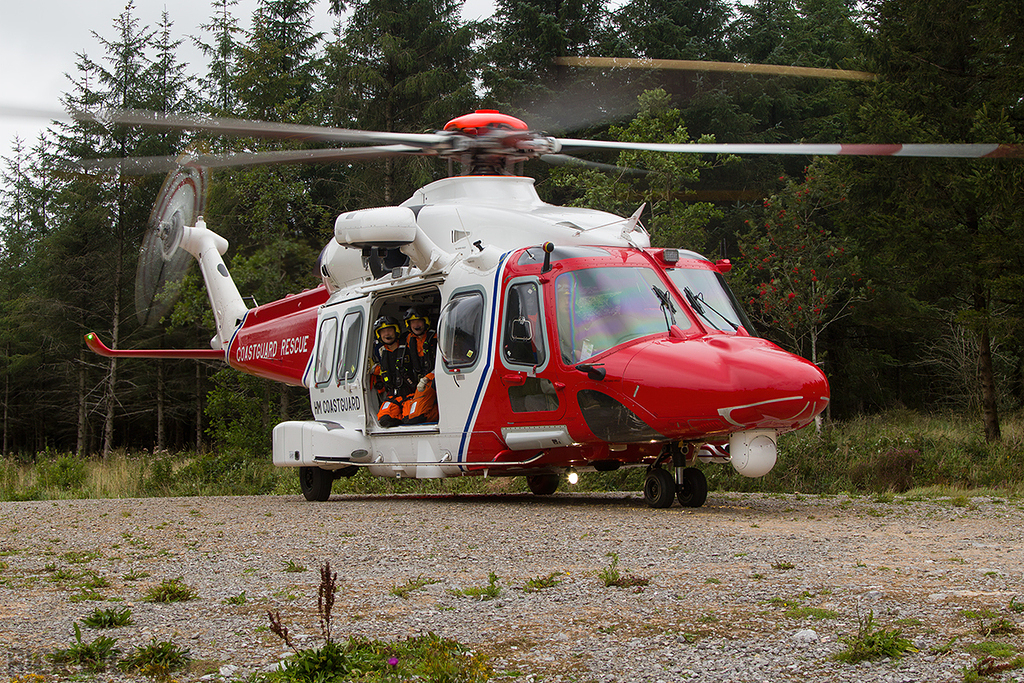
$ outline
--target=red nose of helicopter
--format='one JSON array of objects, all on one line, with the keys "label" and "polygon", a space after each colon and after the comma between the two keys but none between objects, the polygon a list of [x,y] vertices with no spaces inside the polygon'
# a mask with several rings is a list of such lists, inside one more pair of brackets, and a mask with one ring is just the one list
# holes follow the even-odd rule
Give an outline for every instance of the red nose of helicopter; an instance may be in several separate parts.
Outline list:
[{"label": "red nose of helicopter", "polygon": [[[617,383],[622,402],[655,432],[665,437],[683,440],[718,433],[724,435],[732,432],[765,429],[788,431],[806,426],[825,408],[829,400],[828,380],[815,365],[762,339],[742,336],[713,335],[694,339],[662,339],[633,347]],[[613,378],[609,367],[608,380]]]}]

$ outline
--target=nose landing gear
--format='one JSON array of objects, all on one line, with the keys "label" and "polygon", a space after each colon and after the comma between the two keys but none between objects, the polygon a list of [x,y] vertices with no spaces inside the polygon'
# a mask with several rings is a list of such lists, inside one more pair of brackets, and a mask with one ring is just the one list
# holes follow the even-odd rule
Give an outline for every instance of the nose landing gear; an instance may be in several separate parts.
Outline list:
[{"label": "nose landing gear", "polygon": [[[691,461],[695,458],[695,447],[688,443],[685,451],[676,444],[667,445],[660,457],[648,470],[644,485],[644,498],[648,505],[655,508],[666,508],[672,506],[673,500],[677,498],[681,506],[694,508],[701,507],[706,501],[708,490],[707,480],[703,472],[695,467],[686,467],[687,456],[693,450]],[[662,468],[661,464],[671,456],[674,474]]]}]

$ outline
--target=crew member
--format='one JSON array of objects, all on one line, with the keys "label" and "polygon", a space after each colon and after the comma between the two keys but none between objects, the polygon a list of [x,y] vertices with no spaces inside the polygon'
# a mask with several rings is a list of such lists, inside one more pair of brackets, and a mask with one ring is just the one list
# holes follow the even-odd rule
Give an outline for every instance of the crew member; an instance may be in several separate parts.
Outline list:
[{"label": "crew member", "polygon": [[430,326],[429,320],[418,307],[411,307],[405,312],[404,321],[408,330],[405,340],[412,382],[416,385],[415,393],[403,406],[403,423],[408,424],[419,424],[438,421],[439,414],[437,406],[434,369],[437,342],[436,333]]},{"label": "crew member", "polygon": [[382,401],[377,418],[380,425],[384,427],[393,427],[402,423],[403,413],[403,404],[415,393],[416,385],[410,370],[408,350],[400,337],[400,328],[398,322],[390,316],[382,316],[374,323],[374,332],[379,344],[374,352],[377,362],[374,372],[376,376],[375,384]]}]

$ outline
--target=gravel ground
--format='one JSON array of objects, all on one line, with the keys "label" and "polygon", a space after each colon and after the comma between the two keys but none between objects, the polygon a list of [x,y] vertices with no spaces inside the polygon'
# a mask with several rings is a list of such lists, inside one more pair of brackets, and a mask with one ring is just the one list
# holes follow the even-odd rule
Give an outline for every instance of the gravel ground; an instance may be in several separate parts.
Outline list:
[{"label": "gravel ground", "polygon": [[[336,496],[322,505],[306,503],[297,496],[0,502],[0,673],[19,681],[94,677],[56,668],[44,655],[72,644],[73,624],[100,608],[129,606],[134,623],[106,631],[126,653],[155,639],[188,647],[195,662],[179,681],[239,679],[276,665],[288,650],[267,628],[266,610],[278,611],[303,646],[320,644],[316,602],[319,565],[328,560],[341,584],[334,612],[336,637],[358,635],[391,640],[433,631],[488,655],[500,681],[736,681],[963,681],[963,671],[983,657],[976,644],[994,640],[1024,649],[1024,636],[1012,632],[1024,619],[1014,608],[1024,605],[1024,505],[981,497],[956,507],[952,502],[714,494],[701,509],[650,510],[636,494],[558,494],[543,499],[526,496]],[[903,658],[851,665],[832,659],[869,613],[880,627],[902,630],[918,650]],[[191,601],[160,604],[145,601],[146,590],[178,576],[199,595]],[[608,588],[598,575],[612,566],[614,553],[621,573],[647,585]],[[492,572],[502,590],[496,599],[478,601],[452,592],[486,586]],[[99,576],[98,599],[83,600],[82,583]],[[390,590],[418,579],[427,583],[400,598]],[[523,590],[528,581],[552,577],[554,585],[534,591]],[[1024,680],[1023,670],[1002,672],[996,680]],[[94,680],[128,680],[122,673],[100,673]],[[224,602],[245,592],[244,605]],[[82,629],[87,643],[100,632]]]}]

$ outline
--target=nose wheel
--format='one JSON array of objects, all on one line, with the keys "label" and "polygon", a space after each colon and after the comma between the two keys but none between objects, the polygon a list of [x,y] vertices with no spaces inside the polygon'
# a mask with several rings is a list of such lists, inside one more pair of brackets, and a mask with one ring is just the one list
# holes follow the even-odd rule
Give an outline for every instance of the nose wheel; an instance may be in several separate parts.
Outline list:
[{"label": "nose wheel", "polygon": [[[663,454],[648,470],[644,485],[644,499],[653,508],[666,508],[671,506],[674,499],[678,499],[681,506],[694,508],[701,507],[706,501],[708,489],[707,479],[699,468],[686,466],[687,452],[691,455],[690,462],[694,461],[693,455],[694,449],[692,445],[687,445],[685,450],[673,444],[667,447]],[[672,460],[673,472],[662,468],[661,463]]]}]

